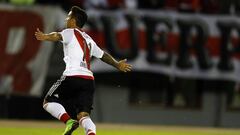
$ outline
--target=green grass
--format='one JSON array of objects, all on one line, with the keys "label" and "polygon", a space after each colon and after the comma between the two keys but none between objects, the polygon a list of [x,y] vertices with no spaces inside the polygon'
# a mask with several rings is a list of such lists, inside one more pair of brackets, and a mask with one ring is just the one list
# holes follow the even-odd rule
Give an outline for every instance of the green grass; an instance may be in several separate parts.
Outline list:
[{"label": "green grass", "polygon": [[[132,129],[127,130],[123,130],[119,129],[120,130],[112,129],[108,130],[104,129],[98,129],[98,135],[240,135],[240,131],[217,131],[219,130],[213,131],[202,131],[198,130],[194,131],[188,131],[187,129],[184,131],[174,130],[176,131],[170,131],[172,130],[167,131],[163,130],[164,131],[159,130],[157,131],[147,130],[141,129],[140,131],[138,130],[130,130]],[[61,135],[63,130],[64,129],[57,128],[53,129],[47,128],[0,128],[0,134],[3,135]],[[73,135],[84,135],[83,131],[78,130],[76,131],[75,131]]]},{"label": "green grass", "polygon": [[[97,134],[100,135],[240,135],[240,129],[231,129],[213,128],[209,128],[189,127],[157,126],[152,126],[134,125],[104,124],[97,124]],[[8,121],[2,122],[0,120],[0,135],[61,135],[64,130],[64,124],[60,124],[56,122],[46,122],[48,123],[42,122],[26,122],[22,121],[14,122],[6,122]],[[83,129],[78,129],[72,134],[75,135],[84,135]]]}]

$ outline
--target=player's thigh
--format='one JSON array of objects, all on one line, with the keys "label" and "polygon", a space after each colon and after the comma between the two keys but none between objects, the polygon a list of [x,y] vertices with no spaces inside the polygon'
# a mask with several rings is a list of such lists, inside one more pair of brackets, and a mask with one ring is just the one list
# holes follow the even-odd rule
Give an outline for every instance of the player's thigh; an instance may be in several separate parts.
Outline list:
[{"label": "player's thigh", "polygon": [[77,95],[76,100],[75,98],[76,108],[77,108],[76,113],[85,112],[89,113],[90,115],[92,108],[93,110],[93,103],[95,88],[94,81],[92,80],[88,80],[84,79],[82,84],[84,84],[76,90],[78,91],[76,95]]},{"label": "player's thigh", "polygon": [[62,76],[58,81],[57,79],[57,83],[56,81],[49,90],[45,97],[45,100],[48,102],[63,102],[63,101],[68,99],[69,97],[70,99],[70,93],[69,95],[70,90],[68,93],[69,87],[69,83],[68,79],[64,76]]}]

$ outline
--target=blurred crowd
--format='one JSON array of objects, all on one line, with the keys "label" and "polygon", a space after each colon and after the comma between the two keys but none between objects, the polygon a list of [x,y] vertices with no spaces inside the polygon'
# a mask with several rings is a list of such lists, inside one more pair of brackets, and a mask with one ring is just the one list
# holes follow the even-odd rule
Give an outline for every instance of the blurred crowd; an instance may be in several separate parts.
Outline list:
[{"label": "blurred crowd", "polygon": [[1,2],[14,4],[19,5],[45,4],[47,4],[56,5],[56,4],[60,5],[64,8],[62,9],[69,10],[70,6],[76,5],[84,9],[93,9],[91,8],[98,9],[110,10],[123,9],[134,9],[155,10],[172,10],[180,12],[194,13],[213,14],[236,14],[240,13],[240,0],[0,0]]}]

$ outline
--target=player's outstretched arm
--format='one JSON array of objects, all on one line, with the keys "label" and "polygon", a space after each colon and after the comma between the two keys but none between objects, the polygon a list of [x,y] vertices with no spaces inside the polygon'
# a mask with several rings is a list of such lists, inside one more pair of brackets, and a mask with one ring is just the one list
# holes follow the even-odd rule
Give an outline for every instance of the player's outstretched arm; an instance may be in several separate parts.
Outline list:
[{"label": "player's outstretched arm", "polygon": [[124,72],[128,72],[132,70],[132,65],[126,63],[127,60],[125,59],[123,60],[117,61],[109,54],[105,52],[104,53],[101,59],[101,60],[108,64],[113,66],[119,70]]},{"label": "player's outstretched arm", "polygon": [[52,32],[48,34],[46,34],[39,30],[39,29],[38,27],[36,33],[35,31],[35,36],[37,40],[44,41],[44,40],[49,41],[58,41],[62,40],[62,37],[60,33],[56,32]]}]

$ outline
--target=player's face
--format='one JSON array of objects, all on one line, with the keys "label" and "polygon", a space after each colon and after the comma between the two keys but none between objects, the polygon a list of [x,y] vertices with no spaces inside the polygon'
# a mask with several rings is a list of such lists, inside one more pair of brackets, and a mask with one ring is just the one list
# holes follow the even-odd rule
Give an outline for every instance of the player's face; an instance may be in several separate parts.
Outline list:
[{"label": "player's face", "polygon": [[69,28],[73,27],[74,23],[74,18],[72,16],[72,12],[71,10],[68,14],[67,18],[65,20],[65,24],[67,28]]}]

